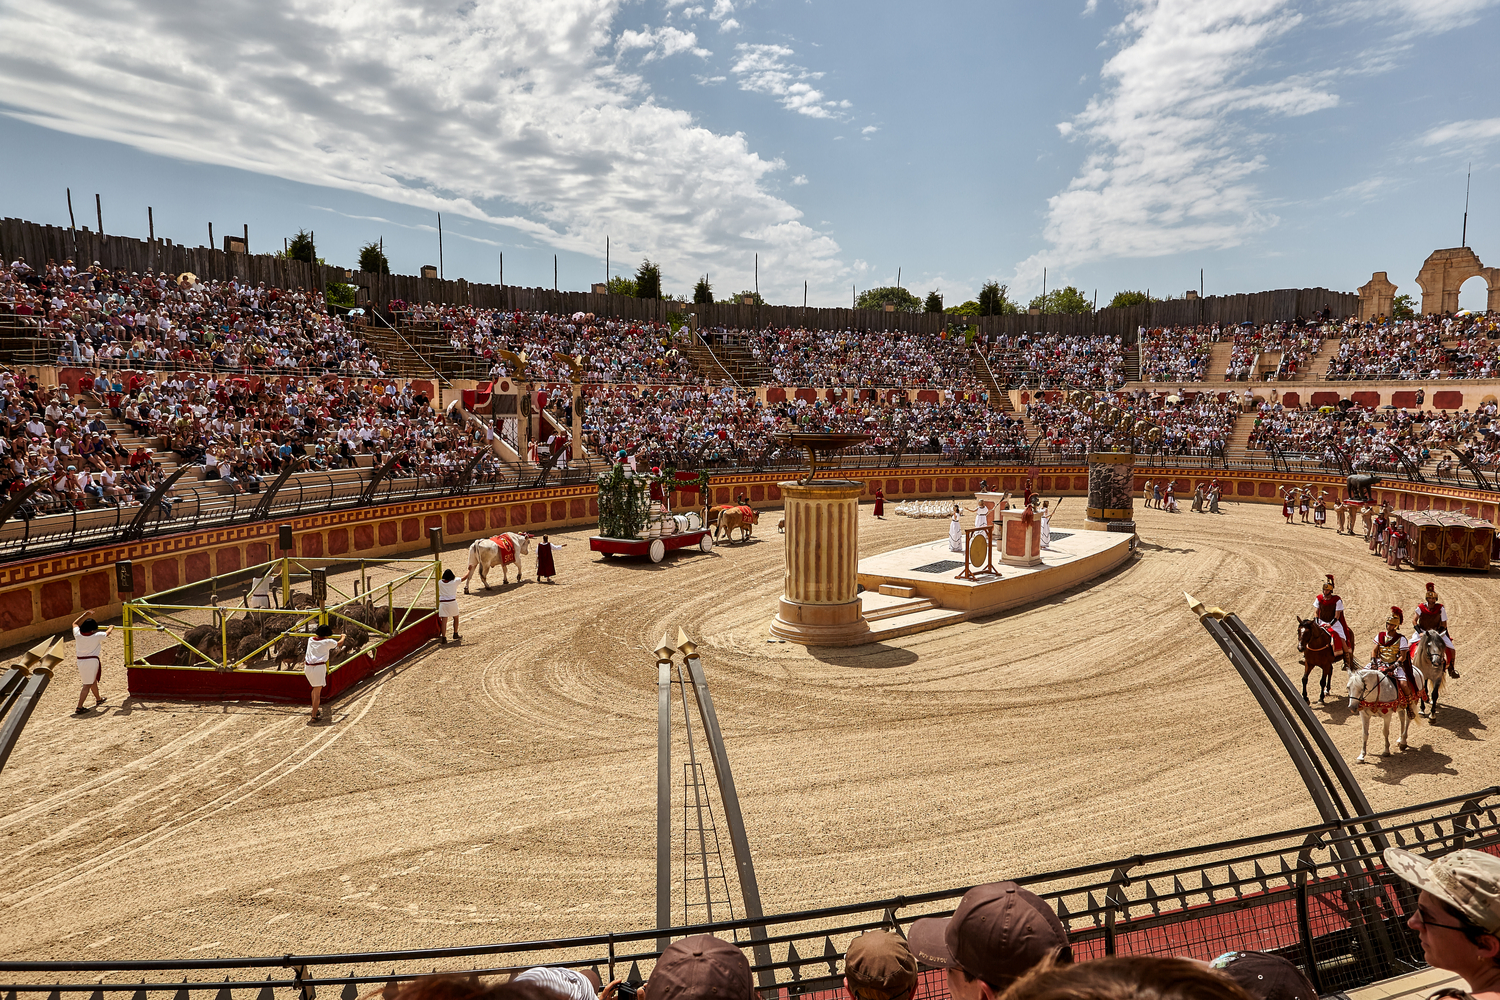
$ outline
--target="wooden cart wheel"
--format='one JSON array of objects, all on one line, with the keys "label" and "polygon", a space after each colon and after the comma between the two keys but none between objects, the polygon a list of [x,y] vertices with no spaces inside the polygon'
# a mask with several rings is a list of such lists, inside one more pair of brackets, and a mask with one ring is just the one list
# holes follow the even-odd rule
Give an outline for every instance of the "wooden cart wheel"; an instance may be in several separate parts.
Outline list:
[{"label": "wooden cart wheel", "polygon": [[714,542],[712,536],[708,534],[704,534],[700,539],[699,546],[701,552],[707,553],[713,550],[714,546]]},{"label": "wooden cart wheel", "polygon": [[660,563],[665,557],[666,549],[664,544],[660,538],[651,540],[648,552],[649,558],[654,563]]}]

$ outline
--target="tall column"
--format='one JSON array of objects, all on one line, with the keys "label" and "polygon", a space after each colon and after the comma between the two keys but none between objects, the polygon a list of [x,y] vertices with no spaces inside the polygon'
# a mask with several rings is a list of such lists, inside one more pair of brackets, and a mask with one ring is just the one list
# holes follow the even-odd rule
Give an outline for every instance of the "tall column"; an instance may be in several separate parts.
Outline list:
[{"label": "tall column", "polygon": [[1134,455],[1130,453],[1093,453],[1088,456],[1089,486],[1085,527],[1096,530],[1134,532],[1133,509],[1134,475],[1133,467]]},{"label": "tall column", "polygon": [[784,562],[784,593],[771,629],[774,636],[809,645],[854,645],[868,641],[869,627],[863,618],[857,592],[858,530],[858,498],[865,490],[862,482],[821,480],[810,483],[784,482],[779,484],[784,500],[785,533]]}]

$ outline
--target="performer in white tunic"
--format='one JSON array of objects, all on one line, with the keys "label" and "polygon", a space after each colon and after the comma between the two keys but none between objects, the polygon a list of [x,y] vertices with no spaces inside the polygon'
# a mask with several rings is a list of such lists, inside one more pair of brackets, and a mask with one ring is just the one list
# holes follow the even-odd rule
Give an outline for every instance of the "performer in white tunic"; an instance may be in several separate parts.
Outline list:
[{"label": "performer in white tunic", "polygon": [[273,566],[267,570],[264,576],[254,581],[247,599],[247,606],[252,609],[268,609],[272,607],[271,594],[272,583],[276,568]]},{"label": "performer in white tunic", "polygon": [[73,622],[76,657],[81,689],[75,714],[87,714],[85,703],[86,696],[92,691],[96,708],[105,703],[98,686],[102,673],[101,655],[103,640],[113,631],[113,626],[101,633],[91,610],[87,610]]},{"label": "performer in white tunic", "polygon": [[1051,512],[1049,508],[1050,501],[1044,501],[1040,513],[1040,548],[1044,550],[1050,549],[1051,534],[1050,523]]},{"label": "performer in white tunic", "polygon": [[963,529],[961,519],[961,507],[955,503],[950,520],[949,537],[949,547],[951,552],[963,552]]},{"label": "performer in white tunic", "polygon": [[987,527],[989,523],[991,504],[990,502],[980,500],[976,509],[974,527],[980,529]]},{"label": "performer in white tunic", "polygon": [[326,624],[317,626],[315,637],[309,639],[305,655],[304,672],[312,689],[312,702],[311,717],[314,722],[320,719],[320,705],[321,693],[326,683],[328,665],[331,653],[345,642],[344,634],[334,635],[332,625]]},{"label": "performer in white tunic", "polygon": [[461,638],[458,629],[458,591],[460,584],[452,569],[445,569],[438,586],[439,594],[440,640],[443,644],[447,644],[447,620],[452,619],[452,637],[456,642]]}]

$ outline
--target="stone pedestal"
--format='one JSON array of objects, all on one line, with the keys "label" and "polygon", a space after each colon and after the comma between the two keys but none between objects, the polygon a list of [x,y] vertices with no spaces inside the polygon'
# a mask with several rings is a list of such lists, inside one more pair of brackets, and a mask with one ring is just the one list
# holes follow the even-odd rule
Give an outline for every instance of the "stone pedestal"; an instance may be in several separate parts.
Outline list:
[{"label": "stone pedestal", "polygon": [[1092,453],[1088,456],[1089,486],[1086,515],[1086,527],[1095,530],[1134,532],[1133,509],[1134,476],[1133,467],[1134,455],[1130,453]]},{"label": "stone pedestal", "polygon": [[1031,516],[1027,518],[1028,510],[1000,510],[1000,530],[997,534],[1002,564],[1017,566],[1036,566],[1042,563],[1040,552],[1040,516],[1034,511],[1029,512]]},{"label": "stone pedestal", "polygon": [[809,483],[785,482],[779,484],[785,505],[784,593],[771,629],[774,636],[809,645],[856,645],[869,641],[869,624],[863,619],[857,591],[858,535],[858,499],[865,490],[864,483],[839,480],[820,480]]}]

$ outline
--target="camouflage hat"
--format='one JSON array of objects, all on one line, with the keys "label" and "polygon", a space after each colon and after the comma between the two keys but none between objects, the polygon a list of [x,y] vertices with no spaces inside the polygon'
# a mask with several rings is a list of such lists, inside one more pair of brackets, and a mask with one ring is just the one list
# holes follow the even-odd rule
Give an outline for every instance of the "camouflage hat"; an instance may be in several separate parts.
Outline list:
[{"label": "camouflage hat", "polygon": [[1470,849],[1460,849],[1433,861],[1399,848],[1387,848],[1384,853],[1387,866],[1405,880],[1452,906],[1470,922],[1489,934],[1500,935],[1500,857]]}]

